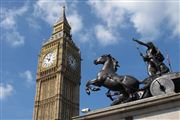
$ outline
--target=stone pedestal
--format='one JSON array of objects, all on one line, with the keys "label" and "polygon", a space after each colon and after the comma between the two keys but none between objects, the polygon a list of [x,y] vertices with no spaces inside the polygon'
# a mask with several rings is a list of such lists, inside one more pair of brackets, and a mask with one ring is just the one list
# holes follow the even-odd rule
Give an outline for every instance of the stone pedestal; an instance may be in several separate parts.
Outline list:
[{"label": "stone pedestal", "polygon": [[118,105],[112,106],[105,108],[95,110],[88,113],[82,116],[73,117],[72,119],[75,120],[180,120],[180,93],[172,93],[174,94],[162,95],[161,95],[144,99],[131,102]]}]

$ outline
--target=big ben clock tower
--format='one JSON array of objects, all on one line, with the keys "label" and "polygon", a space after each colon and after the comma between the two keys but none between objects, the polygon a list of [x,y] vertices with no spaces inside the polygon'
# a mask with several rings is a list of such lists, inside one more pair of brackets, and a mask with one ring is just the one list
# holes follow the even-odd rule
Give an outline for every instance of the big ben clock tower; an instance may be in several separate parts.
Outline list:
[{"label": "big ben clock tower", "polygon": [[43,43],[41,51],[39,55],[37,74],[36,84],[36,88],[35,103],[33,117],[34,120],[70,120],[72,116],[77,116],[79,113],[79,95],[80,83],[81,61],[80,52],[78,48],[74,43],[71,36],[70,32],[71,28],[66,18],[65,13],[65,7],[63,7],[63,11],[62,16],[53,26],[53,30],[52,35],[47,42]]}]

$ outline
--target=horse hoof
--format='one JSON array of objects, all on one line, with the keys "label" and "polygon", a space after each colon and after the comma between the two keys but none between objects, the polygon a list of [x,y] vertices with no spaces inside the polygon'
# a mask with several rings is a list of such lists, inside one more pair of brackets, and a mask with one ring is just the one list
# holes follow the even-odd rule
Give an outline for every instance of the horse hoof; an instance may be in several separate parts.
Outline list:
[{"label": "horse hoof", "polygon": [[85,92],[89,95],[90,95],[90,91],[88,90]]},{"label": "horse hoof", "polygon": [[93,88],[93,91],[99,91],[101,89],[97,87],[98,88]]}]

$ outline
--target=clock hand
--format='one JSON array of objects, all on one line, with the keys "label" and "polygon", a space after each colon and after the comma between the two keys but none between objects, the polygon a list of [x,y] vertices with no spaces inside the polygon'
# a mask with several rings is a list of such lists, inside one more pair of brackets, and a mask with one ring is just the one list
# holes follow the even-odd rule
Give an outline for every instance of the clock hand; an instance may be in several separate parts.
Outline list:
[{"label": "clock hand", "polygon": [[49,63],[50,59],[50,58],[47,58]]},{"label": "clock hand", "polygon": [[156,80],[158,82],[160,90],[165,93],[166,93],[166,89],[165,86],[163,86],[160,82]]}]

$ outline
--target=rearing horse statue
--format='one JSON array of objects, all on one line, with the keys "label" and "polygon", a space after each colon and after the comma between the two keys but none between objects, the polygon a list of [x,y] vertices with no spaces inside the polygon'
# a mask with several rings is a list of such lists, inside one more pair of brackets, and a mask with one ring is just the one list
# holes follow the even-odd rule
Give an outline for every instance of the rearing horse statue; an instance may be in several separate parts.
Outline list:
[{"label": "rearing horse statue", "polygon": [[[109,89],[108,93],[111,89],[111,91],[118,91],[121,93],[121,97],[117,98],[119,99],[111,105],[113,105],[121,103],[128,102],[133,100],[133,94],[139,90],[139,81],[135,78],[129,75],[127,75],[121,76],[116,73],[117,69],[118,66],[119,68],[118,61],[113,58],[110,54],[108,55],[104,54],[106,55],[103,55],[96,60],[94,60],[94,65],[103,64],[102,70],[100,71],[95,79],[87,81],[86,86],[86,92],[89,96],[90,95],[90,91],[96,91],[100,90],[100,87],[103,86]],[[94,85],[94,87],[91,86]]]}]

